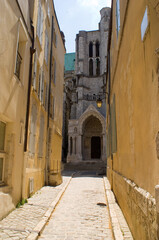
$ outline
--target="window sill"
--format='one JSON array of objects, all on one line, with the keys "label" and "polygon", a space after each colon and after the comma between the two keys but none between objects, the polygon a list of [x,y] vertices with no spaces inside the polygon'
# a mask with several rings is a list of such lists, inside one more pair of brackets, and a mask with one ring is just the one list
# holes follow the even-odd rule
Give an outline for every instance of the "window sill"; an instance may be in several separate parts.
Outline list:
[{"label": "window sill", "polygon": [[11,187],[10,187],[6,185],[2,182],[1,184],[0,182],[0,192],[6,193],[10,193],[11,191]]}]

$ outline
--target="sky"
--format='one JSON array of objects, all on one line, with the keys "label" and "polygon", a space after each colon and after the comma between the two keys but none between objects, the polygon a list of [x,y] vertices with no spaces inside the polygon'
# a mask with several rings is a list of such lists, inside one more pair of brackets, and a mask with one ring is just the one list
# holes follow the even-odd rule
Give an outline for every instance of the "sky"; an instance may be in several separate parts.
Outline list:
[{"label": "sky", "polygon": [[100,20],[100,10],[104,7],[110,7],[111,5],[111,0],[54,0],[55,9],[60,27],[61,31],[63,31],[65,35],[66,45],[66,52],[68,53],[75,52],[75,42],[76,34],[78,34],[80,30],[84,30],[89,31],[94,30],[98,30],[98,24]]}]

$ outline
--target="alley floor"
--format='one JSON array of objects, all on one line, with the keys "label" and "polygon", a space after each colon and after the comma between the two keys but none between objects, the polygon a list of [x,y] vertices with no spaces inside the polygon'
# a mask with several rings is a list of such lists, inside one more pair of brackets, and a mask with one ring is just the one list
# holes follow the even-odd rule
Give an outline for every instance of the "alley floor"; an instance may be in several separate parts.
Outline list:
[{"label": "alley floor", "polygon": [[44,240],[50,239],[81,240],[101,240],[109,240],[113,239],[111,226],[108,209],[107,207],[105,193],[103,179],[102,177],[97,177],[94,175],[86,175],[84,172],[84,175],[80,174],[75,176],[71,181],[65,193],[50,220],[44,231],[39,239]]},{"label": "alley floor", "polygon": [[91,240],[133,240],[132,236],[121,210],[115,200],[114,194],[111,191],[109,182],[106,177],[96,175],[96,173],[83,171],[83,172],[74,173],[70,172],[65,173],[63,177],[63,182],[60,186],[54,187],[45,186],[36,193],[30,198],[28,199],[28,203],[13,211],[5,218],[0,223],[0,240],[3,239],[7,240],[11,239],[18,240],[22,239],[33,240],[39,239],[40,240]]}]

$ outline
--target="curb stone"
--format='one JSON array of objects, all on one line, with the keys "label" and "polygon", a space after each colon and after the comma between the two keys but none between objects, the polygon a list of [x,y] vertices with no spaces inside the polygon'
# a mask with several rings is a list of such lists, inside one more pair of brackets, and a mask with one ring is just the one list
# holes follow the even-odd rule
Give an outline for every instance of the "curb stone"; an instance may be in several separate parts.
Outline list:
[{"label": "curb stone", "polygon": [[27,240],[37,240],[44,228],[49,219],[54,211],[56,207],[62,196],[66,190],[71,181],[74,174],[75,174],[74,172],[66,184],[63,188],[58,194],[51,204],[50,206],[44,215],[42,219],[36,226],[33,230],[33,232],[29,234],[29,237],[28,235]]},{"label": "curb stone", "polygon": [[[123,233],[121,232],[123,232],[119,222],[118,216],[116,212],[116,206],[118,206],[118,204],[116,202],[114,194],[111,190],[111,187],[109,182],[107,178],[105,177],[103,177],[105,190],[109,213],[112,227],[114,238],[116,240],[123,240],[125,239]],[[125,231],[127,231],[128,229],[129,234],[129,238],[126,239],[134,240],[129,229],[127,225]],[[125,220],[124,216],[122,214],[122,218]]]}]

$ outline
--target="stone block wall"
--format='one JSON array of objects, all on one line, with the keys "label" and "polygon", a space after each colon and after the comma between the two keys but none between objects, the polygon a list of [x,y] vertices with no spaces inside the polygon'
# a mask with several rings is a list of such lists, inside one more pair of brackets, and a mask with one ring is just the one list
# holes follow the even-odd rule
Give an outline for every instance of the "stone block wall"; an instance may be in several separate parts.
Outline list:
[{"label": "stone block wall", "polygon": [[[114,171],[112,172],[113,176],[113,190],[118,200],[118,202],[126,218],[132,232],[133,236],[135,240],[139,240],[139,236],[140,236],[140,240],[157,240],[157,226],[156,203],[155,199],[150,193],[139,187],[133,182]],[[111,176],[111,172],[108,168],[108,178],[112,177]]]}]

